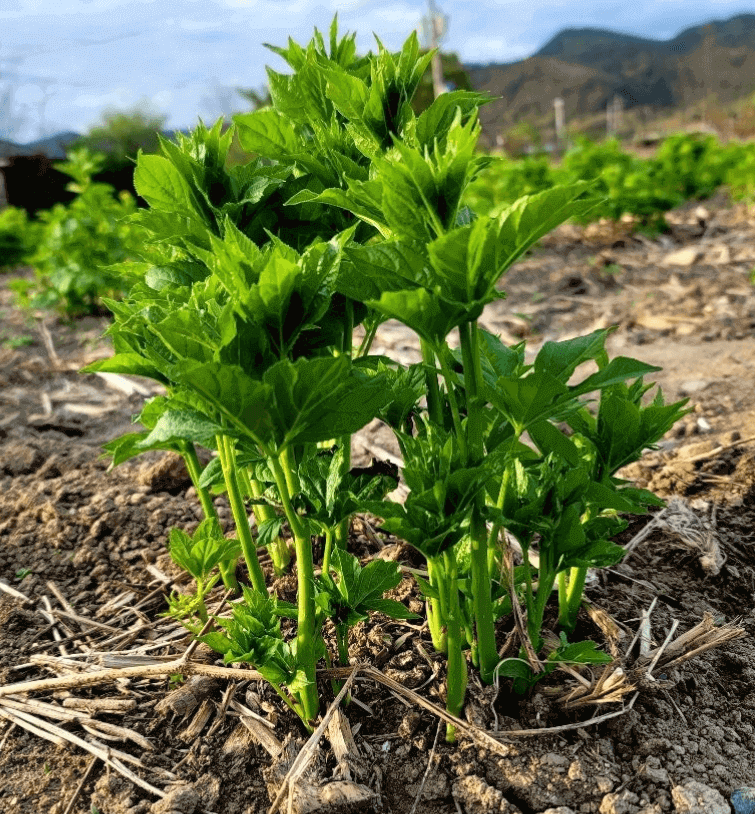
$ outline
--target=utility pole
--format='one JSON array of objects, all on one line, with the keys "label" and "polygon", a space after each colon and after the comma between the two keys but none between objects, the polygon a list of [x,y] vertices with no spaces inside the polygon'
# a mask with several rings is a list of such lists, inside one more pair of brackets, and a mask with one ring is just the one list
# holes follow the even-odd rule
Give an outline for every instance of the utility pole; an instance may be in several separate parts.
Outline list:
[{"label": "utility pole", "polygon": [[439,45],[448,30],[448,17],[437,10],[434,0],[429,0],[429,16],[422,18],[422,25],[425,42],[429,48],[436,50],[431,62],[431,68],[434,96],[436,98],[448,90],[443,78],[443,71]]},{"label": "utility pole", "polygon": [[606,115],[606,130],[609,137],[616,135],[622,127],[622,118],[623,104],[622,99],[618,94],[613,97],[612,102],[607,102]]},{"label": "utility pole", "polygon": [[556,136],[556,143],[557,149],[563,147],[565,142],[565,119],[564,100],[559,97],[554,99],[555,128]]}]

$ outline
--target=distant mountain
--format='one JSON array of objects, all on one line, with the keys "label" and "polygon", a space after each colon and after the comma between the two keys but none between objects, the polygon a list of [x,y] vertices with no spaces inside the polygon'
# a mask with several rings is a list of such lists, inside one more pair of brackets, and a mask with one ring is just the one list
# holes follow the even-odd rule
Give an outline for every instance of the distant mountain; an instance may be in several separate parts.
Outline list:
[{"label": "distant mountain", "polygon": [[481,122],[488,141],[494,141],[497,133],[521,119],[538,120],[553,115],[553,99],[558,96],[564,100],[567,120],[605,111],[607,105],[616,95],[622,98],[625,109],[641,106],[653,111],[689,105],[713,96],[718,103],[726,103],[755,91],[755,14],[743,14],[724,21],[714,21],[686,29],[672,39],[661,41],[595,28],[566,29],[557,34],[530,58],[515,63],[466,66],[474,90],[485,91],[498,98],[481,109]]},{"label": "distant mountain", "polygon": [[7,158],[13,156],[23,156],[44,155],[51,159],[64,159],[66,154],[66,148],[73,142],[81,137],[79,133],[66,131],[25,144],[18,144],[13,142],[0,140],[0,158]]}]

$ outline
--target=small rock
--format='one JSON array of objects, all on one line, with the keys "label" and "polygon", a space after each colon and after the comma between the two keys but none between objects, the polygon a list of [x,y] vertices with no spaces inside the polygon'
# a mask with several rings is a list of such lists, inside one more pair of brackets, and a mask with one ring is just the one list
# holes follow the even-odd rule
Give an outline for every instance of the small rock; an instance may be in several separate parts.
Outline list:
[{"label": "small rock", "polygon": [[[481,777],[474,774],[457,779],[452,785],[452,797],[461,805],[463,810],[469,814],[521,814],[521,810],[504,798],[502,792],[489,784]],[[570,809],[565,809],[564,813],[558,810],[559,814],[573,814]]]},{"label": "small rock", "polygon": [[405,740],[409,740],[415,733],[419,725],[422,716],[420,710],[410,709],[404,716],[398,730],[399,736]]},{"label": "small rock", "polygon": [[755,787],[741,787],[733,792],[731,796],[731,803],[734,810],[734,814],[755,814]]},{"label": "small rock", "polygon": [[701,433],[706,433],[711,432],[712,428],[711,424],[703,417],[698,417],[696,424],[698,428]]},{"label": "small rock", "polygon": [[731,814],[731,807],[717,790],[697,781],[689,781],[681,785],[675,786],[672,790],[672,797],[676,814]]},{"label": "small rock", "polygon": [[452,796],[469,814],[499,811],[503,798],[502,792],[487,783],[483,778],[476,775],[471,775],[456,779],[452,786]]},{"label": "small rock", "polygon": [[44,462],[45,458],[40,449],[35,445],[12,441],[3,446],[0,456],[2,470],[10,476],[18,476],[31,474],[38,470]]},{"label": "small rock", "polygon": [[557,753],[547,753],[541,757],[541,763],[544,764],[559,767],[567,767],[570,763],[569,759],[564,756]]},{"label": "small rock", "polygon": [[689,395],[703,390],[711,384],[710,380],[698,379],[700,380],[690,380],[685,382],[680,386],[680,390],[683,395]]},{"label": "small rock", "polygon": [[703,224],[709,221],[711,217],[711,213],[704,206],[700,205],[694,211],[694,216],[697,220],[702,222]]},{"label": "small rock", "polygon": [[606,794],[610,792],[614,786],[613,782],[610,778],[603,776],[595,776],[595,783],[597,788],[600,793]]},{"label": "small rock", "polygon": [[731,261],[731,253],[729,247],[725,245],[720,245],[722,246],[715,247],[706,260],[709,263],[713,265],[728,265]]},{"label": "small rock", "polygon": [[566,806],[560,806],[555,808],[549,808],[541,814],[575,814],[573,809]]},{"label": "small rock", "polygon": [[671,266],[678,266],[685,267],[693,265],[702,255],[701,251],[694,247],[686,247],[669,253],[661,261],[661,265],[666,267]]},{"label": "small rock", "polygon": [[606,794],[601,802],[599,810],[600,814],[632,814],[635,810],[635,805],[639,800],[639,796],[627,789],[617,793]]},{"label": "small rock", "polygon": [[646,764],[644,771],[645,777],[651,782],[660,785],[669,785],[669,776],[667,770],[661,767],[656,767]]},{"label": "small rock", "polygon": [[137,481],[141,484],[148,487],[150,491],[154,492],[184,489],[191,485],[191,480],[182,457],[176,453],[167,452],[154,464],[146,464],[141,467],[137,476]]},{"label": "small rock", "polygon": [[201,801],[199,795],[192,785],[182,785],[170,791],[164,798],[153,804],[150,810],[150,814],[194,814]]}]

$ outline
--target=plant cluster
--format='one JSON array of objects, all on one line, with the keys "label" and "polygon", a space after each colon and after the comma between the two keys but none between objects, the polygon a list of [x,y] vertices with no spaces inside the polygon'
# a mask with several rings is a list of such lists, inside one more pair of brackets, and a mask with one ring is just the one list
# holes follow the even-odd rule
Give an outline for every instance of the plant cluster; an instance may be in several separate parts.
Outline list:
[{"label": "plant cluster", "polygon": [[36,222],[30,220],[25,210],[17,207],[8,206],[0,211],[0,271],[9,270],[25,263],[35,250],[35,246],[39,239],[40,226]]},{"label": "plant cluster", "polygon": [[666,138],[653,158],[645,160],[623,149],[615,138],[597,144],[580,136],[556,167],[545,155],[528,156],[522,159],[496,159],[469,189],[467,201],[473,209],[493,215],[519,197],[581,180],[594,181],[594,193],[602,199],[594,208],[573,220],[584,223],[606,218],[617,222],[625,214],[636,216],[641,227],[652,231],[664,229],[663,214],[686,201],[709,197],[721,186],[726,185],[735,199],[751,198],[755,187],[755,145],[736,142],[722,145],[712,136],[678,134]]},{"label": "plant cluster", "polygon": [[[610,539],[626,525],[621,515],[642,512],[658,499],[618,478],[615,473],[659,439],[683,413],[682,402],[666,406],[660,393],[648,404],[643,376],[658,369],[625,357],[609,360],[604,346],[609,330],[546,345],[528,362],[523,343],[510,348],[477,324],[485,305],[503,296],[498,284],[508,268],[553,227],[596,206],[587,182],[560,186],[514,201],[494,217],[478,216],[462,203],[468,187],[489,161],[476,152],[482,96],[465,90],[444,94],[418,117],[410,102],[430,59],[411,36],[400,51],[357,56],[353,34],[340,38],[334,20],[328,41],[317,31],[310,44],[274,48],[292,72],[268,72],[272,106],[235,117],[237,137],[258,158],[227,170],[226,156],[233,133],[202,125],[174,142],[162,140],[159,155],[139,155],[134,185],[150,206],[133,217],[151,243],[152,257],[120,268],[134,284],[123,302],[110,301],[115,356],[87,368],[151,377],[165,385],[166,394],[148,401],[138,419],[145,428],[108,444],[115,465],[150,448],[174,450],[183,456],[207,518],[191,536],[176,529],[170,535],[170,553],[197,580],[195,596],[172,598],[171,611],[196,633],[209,621],[205,595],[220,578],[232,590],[243,573],[242,597],[203,639],[231,662],[250,662],[309,726],[319,714],[316,665],[348,662],[348,628],[375,610],[400,619],[412,616],[403,604],[383,596],[402,579],[397,564],[375,561],[363,566],[347,549],[350,517],[367,511],[426,558],[428,579],[419,581],[434,646],[447,656],[447,707],[457,716],[463,707],[469,662],[487,683],[508,675],[521,692],[560,664],[609,661],[591,642],[571,642],[588,568],[614,564],[623,553]],[[387,465],[351,466],[351,435],[377,417],[393,428],[403,453],[403,478],[410,491],[404,504],[391,499],[399,474]],[[398,319],[419,337],[423,362],[408,367],[369,351],[377,329],[387,319]],[[277,574],[291,568],[288,540],[292,540],[298,584],[296,607],[269,594],[257,552],[266,546]],[[520,656],[499,660],[495,623],[516,608],[527,612]],[[211,499],[225,490],[234,517],[235,535],[224,536]],[[545,626],[546,605],[556,588],[561,635],[554,646]],[[200,467],[197,444],[217,453],[205,468]],[[508,539],[516,537],[525,556],[516,563]],[[323,540],[323,557],[315,570],[316,539]],[[335,651],[326,647],[326,628],[335,631]],[[247,511],[255,513],[257,536],[251,533]]]},{"label": "plant cluster", "polygon": [[35,245],[30,246],[28,233],[22,231],[24,250],[23,259],[35,268],[35,281],[17,280],[12,284],[22,304],[38,307],[58,307],[71,316],[93,312],[99,307],[103,296],[116,296],[124,291],[124,282],[120,273],[113,271],[111,266],[135,255],[140,247],[141,231],[129,221],[136,209],[135,198],[124,191],[114,198],[112,186],[92,181],[92,176],[99,171],[103,158],[82,148],[71,152],[67,160],[56,167],[73,179],[66,189],[78,194],[69,204],[57,204],[52,209],[38,213],[37,220],[30,224]]}]

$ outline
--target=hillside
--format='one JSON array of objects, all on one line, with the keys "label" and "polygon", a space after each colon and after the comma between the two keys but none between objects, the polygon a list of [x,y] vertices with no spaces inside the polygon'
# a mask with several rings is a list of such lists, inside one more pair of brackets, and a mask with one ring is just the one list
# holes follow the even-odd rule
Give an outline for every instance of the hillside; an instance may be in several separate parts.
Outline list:
[{"label": "hillside", "polygon": [[515,63],[466,66],[472,86],[499,98],[481,110],[481,120],[488,140],[494,142],[496,133],[524,118],[542,124],[552,119],[553,99],[558,96],[564,99],[567,121],[604,112],[607,104],[617,96],[621,98],[625,110],[640,109],[645,119],[705,100],[726,104],[755,90],[755,14],[743,14],[724,21],[714,21],[686,29],[672,39],[660,41],[599,29],[566,29],[555,36],[531,57]]}]

